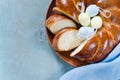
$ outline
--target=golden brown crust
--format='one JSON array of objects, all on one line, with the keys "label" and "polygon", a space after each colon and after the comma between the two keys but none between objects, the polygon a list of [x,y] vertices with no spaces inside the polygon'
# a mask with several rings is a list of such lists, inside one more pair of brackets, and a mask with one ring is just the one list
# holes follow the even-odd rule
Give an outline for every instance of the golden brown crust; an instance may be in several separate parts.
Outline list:
[{"label": "golden brown crust", "polygon": [[[103,59],[104,57],[103,55],[102,58],[98,57],[98,56],[102,55],[102,54],[108,47],[109,39],[108,41],[108,36],[107,32],[103,29],[104,30],[100,30],[100,32],[98,34],[99,39],[98,42],[98,47],[96,51],[93,56],[92,55],[89,59],[88,57],[88,62],[92,62],[90,63],[98,61],[97,59],[99,58],[99,60]],[[106,53],[105,55],[107,55]]]},{"label": "golden brown crust", "polygon": [[110,18],[111,22],[116,24],[120,25],[120,8],[116,7],[111,7],[113,8],[108,8],[108,10],[110,10],[112,14],[112,16]]},{"label": "golden brown crust", "polygon": [[[73,20],[75,20],[76,22],[78,22],[78,16],[81,13],[76,9],[75,4],[73,3],[73,0],[56,0],[56,7],[53,10],[57,11],[64,14],[65,15],[73,19]],[[77,1],[77,0],[76,0]],[[74,2],[75,2],[75,1]]]},{"label": "golden brown crust", "polygon": [[[105,10],[109,10],[111,13],[111,17],[107,18],[106,18],[100,13],[99,12],[99,16],[101,16],[103,21],[103,24],[101,29],[99,29],[95,36],[92,37],[82,49],[80,52],[73,57],[71,57],[80,60],[78,61],[85,63],[83,62],[88,63],[92,63],[100,61],[104,59],[120,41],[120,8],[119,10],[120,6],[120,0],[85,0],[85,6],[89,6],[91,4],[95,4],[101,8]],[[78,22],[78,16],[80,13],[76,8],[75,6],[77,2],[81,2],[84,0],[56,0],[56,7],[54,7],[54,9],[68,16],[77,22]],[[56,34],[53,40],[53,41],[52,45],[55,50],[58,50],[58,48],[56,44],[57,44],[59,36],[63,34],[66,30],[69,30],[65,28],[66,29],[63,29],[58,32],[60,34]]]},{"label": "golden brown crust", "polygon": [[118,0],[98,0],[96,1],[96,5],[97,5],[105,9],[106,8],[110,8],[116,6],[120,8],[120,1]]},{"label": "golden brown crust", "polygon": [[87,58],[88,58],[94,54],[98,46],[98,40],[97,36],[95,36],[91,39],[90,39],[80,52],[73,57],[80,59],[78,60],[83,61],[87,62],[86,59]]},{"label": "golden brown crust", "polygon": [[75,7],[78,2],[82,2],[84,0],[72,0],[72,1],[74,4]]},{"label": "golden brown crust", "polygon": [[[78,60],[82,61],[89,63],[92,63],[97,62],[105,58],[108,54],[115,46],[118,42],[120,38],[120,32],[115,25],[113,27],[112,23],[110,27],[109,27],[106,25],[105,25],[97,32],[95,36],[91,38],[80,52],[73,57],[80,59]],[[114,28],[112,31],[111,28],[112,28],[114,27]],[[93,46],[91,48],[91,45],[95,45]]]},{"label": "golden brown crust", "polygon": [[95,4],[100,0],[84,0],[86,1],[85,4],[86,2],[86,7],[90,5],[91,4]]}]

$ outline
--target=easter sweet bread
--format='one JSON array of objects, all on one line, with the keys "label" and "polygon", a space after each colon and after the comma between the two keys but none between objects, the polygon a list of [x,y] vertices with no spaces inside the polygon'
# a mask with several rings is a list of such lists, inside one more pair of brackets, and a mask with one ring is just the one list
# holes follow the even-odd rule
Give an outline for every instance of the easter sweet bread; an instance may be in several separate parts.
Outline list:
[{"label": "easter sweet bread", "polygon": [[81,13],[77,10],[76,6],[76,3],[82,0],[56,0],[56,7],[53,8],[53,10],[61,13],[69,17],[79,23],[78,19],[78,15]]},{"label": "easter sweet bread", "polygon": [[[70,28],[68,24],[67,26],[69,27],[64,27],[61,28],[55,33],[51,31],[54,36],[52,40],[52,46],[55,51],[63,52],[63,53],[68,51],[69,55],[69,57],[71,57],[78,60],[79,61],[85,63],[91,63],[98,62],[104,59],[114,48],[119,42],[120,40],[120,1],[118,0],[56,0],[56,6],[52,9],[56,12],[60,12],[59,13],[55,13],[57,16],[53,16],[57,18],[59,17],[58,16],[65,16],[67,18],[61,18],[61,20],[66,19],[69,21],[70,19],[72,22],[72,24],[76,24],[76,25],[72,25]],[[46,20],[46,25],[48,26],[50,24],[47,22],[49,18],[51,20],[56,19],[54,18],[50,18],[51,16]],[[61,27],[57,25],[56,25],[54,28]],[[57,22],[59,21],[59,19],[53,21]],[[47,27],[49,29],[50,31],[49,27]],[[75,26],[77,25],[77,27]]]},{"label": "easter sweet bread", "polygon": [[62,15],[58,14],[55,14],[51,16],[46,20],[46,27],[54,34],[56,34],[60,29],[68,27],[77,28],[76,24],[71,20],[68,18]]}]

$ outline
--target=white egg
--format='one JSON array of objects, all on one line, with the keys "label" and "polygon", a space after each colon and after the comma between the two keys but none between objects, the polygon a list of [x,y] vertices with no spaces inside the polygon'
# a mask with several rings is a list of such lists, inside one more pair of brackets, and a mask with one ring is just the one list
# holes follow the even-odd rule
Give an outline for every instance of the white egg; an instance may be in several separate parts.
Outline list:
[{"label": "white egg", "polygon": [[81,13],[78,18],[81,25],[86,26],[88,26],[90,23],[90,16],[86,13]]},{"label": "white egg", "polygon": [[98,7],[95,5],[89,5],[86,9],[86,13],[89,14],[90,17],[92,17],[96,16],[99,12],[99,7]]},{"label": "white egg", "polygon": [[96,16],[92,18],[91,23],[92,27],[98,29],[102,27],[102,18],[100,16]]},{"label": "white egg", "polygon": [[78,32],[78,37],[83,40],[89,39],[91,37],[96,33],[96,30],[94,28],[90,27],[81,27]]}]

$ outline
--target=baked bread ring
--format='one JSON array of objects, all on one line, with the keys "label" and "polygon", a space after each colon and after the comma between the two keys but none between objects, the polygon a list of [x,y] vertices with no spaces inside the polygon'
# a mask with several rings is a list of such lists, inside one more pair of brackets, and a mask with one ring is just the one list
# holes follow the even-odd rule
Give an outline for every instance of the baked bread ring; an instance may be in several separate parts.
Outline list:
[{"label": "baked bread ring", "polygon": [[[65,16],[66,16],[70,19],[74,21],[78,26],[78,28],[82,26],[80,24],[78,18],[79,14],[83,11],[79,11],[81,10],[83,5],[84,5],[83,9],[88,6],[92,4],[98,5],[101,10],[98,15],[102,18],[102,22],[103,22],[102,26],[96,33],[96,34],[89,39],[87,41],[82,48],[80,45],[79,49],[76,50],[75,47],[70,49],[70,56],[75,59],[79,60],[81,62],[86,64],[87,63],[93,63],[98,62],[104,59],[115,47],[120,41],[120,0],[56,0],[56,5],[53,9],[56,13],[54,14],[59,14]],[[109,15],[109,14],[105,13],[109,11],[110,12],[110,16],[109,17],[105,17]],[[80,6],[76,7],[76,5],[79,3]],[[55,34],[54,36],[58,35],[59,34]],[[58,52],[60,50],[58,49],[57,49]],[[78,7],[80,8],[78,11]],[[63,28],[62,30],[65,32]],[[54,37],[53,40],[54,41],[55,41]],[[54,44],[55,46],[55,42],[53,42]],[[55,48],[53,47],[55,50],[56,50]],[[48,25],[47,23],[46,25]],[[63,52],[64,54],[64,51]]]}]

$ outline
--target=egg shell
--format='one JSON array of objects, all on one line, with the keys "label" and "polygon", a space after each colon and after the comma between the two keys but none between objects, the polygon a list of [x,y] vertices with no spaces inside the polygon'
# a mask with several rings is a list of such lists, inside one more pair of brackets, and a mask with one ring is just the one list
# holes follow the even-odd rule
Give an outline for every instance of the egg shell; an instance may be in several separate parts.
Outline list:
[{"label": "egg shell", "polygon": [[91,17],[92,17],[96,16],[99,12],[99,7],[98,7],[95,5],[89,5],[86,9],[86,13]]},{"label": "egg shell", "polygon": [[83,40],[87,39],[93,36],[96,32],[94,28],[90,27],[81,27],[78,32],[78,37]]},{"label": "egg shell", "polygon": [[102,18],[100,16],[96,16],[92,18],[91,23],[92,27],[98,29],[102,27]]},{"label": "egg shell", "polygon": [[86,26],[88,26],[90,23],[90,16],[86,13],[81,13],[78,18],[81,25]]}]

